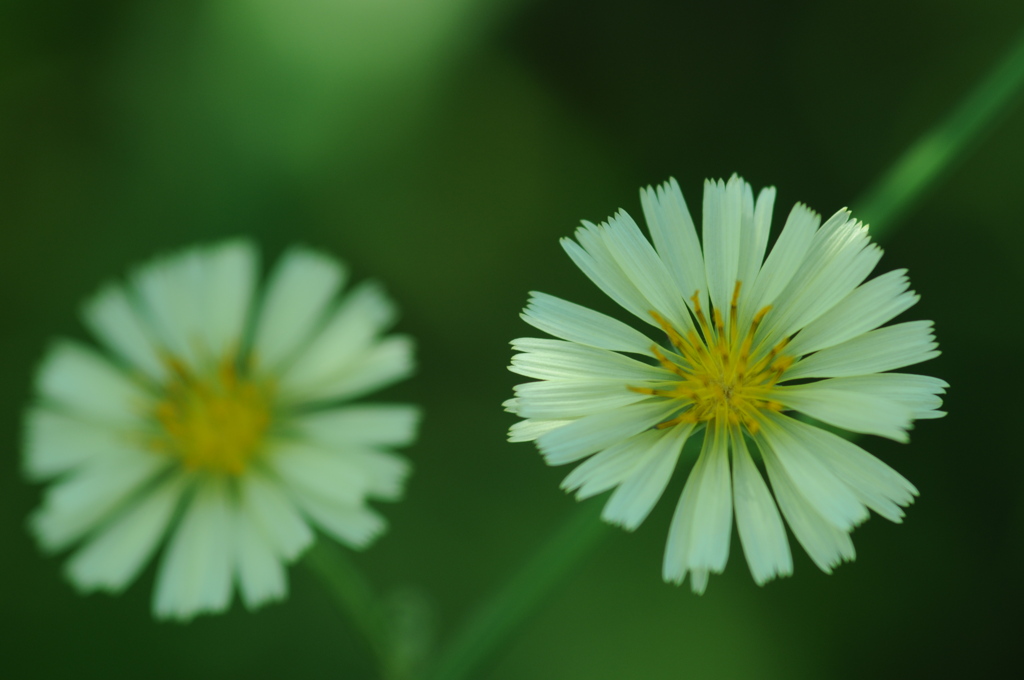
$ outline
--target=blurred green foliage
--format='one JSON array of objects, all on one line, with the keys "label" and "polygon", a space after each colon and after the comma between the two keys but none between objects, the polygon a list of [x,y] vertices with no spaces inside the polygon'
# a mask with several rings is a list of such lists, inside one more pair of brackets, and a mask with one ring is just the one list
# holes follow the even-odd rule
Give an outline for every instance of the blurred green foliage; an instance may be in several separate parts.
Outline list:
[{"label": "blurred green foliage", "polygon": [[[822,3],[805,0],[726,3],[486,0],[236,0],[193,2],[8,2],[0,5],[0,302],[3,313],[0,436],[6,454],[0,476],[0,608],[6,639],[1,667],[5,677],[372,678],[369,656],[309,572],[292,568],[290,601],[250,614],[240,608],[184,626],[152,622],[148,609],[153,569],[122,597],[80,597],[60,578],[60,560],[41,557],[23,527],[40,494],[19,477],[20,418],[36,363],[54,334],[85,335],[76,319],[78,303],[98,285],[158,251],[239,234],[254,235],[269,261],[287,244],[299,240],[332,251],[363,275],[381,278],[405,311],[400,327],[420,339],[420,375],[381,398],[422,402],[427,416],[406,501],[384,509],[392,531],[357,561],[380,590],[429,605],[436,636],[444,640],[471,606],[522,563],[574,504],[557,487],[566,470],[546,469],[532,447],[504,442],[511,417],[499,408],[517,378],[506,372],[509,339],[533,332],[516,317],[529,289],[542,290],[611,312],[613,307],[573,268],[556,243],[583,219],[600,220],[621,206],[638,216],[637,187],[674,175],[693,202],[704,178],[740,172],[755,186],[778,186],[776,221],[798,199],[826,214],[854,202],[906,146],[952,108],[1004,52],[1024,23],[1024,4],[999,1]],[[633,536],[616,530],[481,677],[494,679],[986,677],[1017,655],[1024,531],[1024,459],[1019,452],[1024,232],[1015,199],[1024,170],[1024,112],[1010,108],[898,228],[887,233],[882,268],[907,267],[923,300],[907,317],[935,319],[944,355],[924,369],[951,382],[947,419],[920,423],[908,447],[870,438],[866,446],[914,482],[923,494],[899,528],[876,518],[854,533],[859,558],[827,578],[796,548],[796,576],[760,589],[752,584],[737,543],[727,571],[702,598],[660,582],[660,557],[681,474],[651,517]]]}]

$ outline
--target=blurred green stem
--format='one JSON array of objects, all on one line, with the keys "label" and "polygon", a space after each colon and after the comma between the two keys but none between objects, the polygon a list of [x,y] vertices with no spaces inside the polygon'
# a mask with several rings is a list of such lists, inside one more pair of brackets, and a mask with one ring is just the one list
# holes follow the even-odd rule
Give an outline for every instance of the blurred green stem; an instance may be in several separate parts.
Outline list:
[{"label": "blurred green stem", "polygon": [[304,564],[316,574],[328,589],[333,598],[365,640],[376,658],[383,680],[403,680],[392,666],[393,648],[386,618],[372,587],[344,549],[327,540],[319,540],[304,558]]},{"label": "blurred green stem", "polygon": [[941,176],[972,142],[977,140],[998,113],[1005,111],[1024,80],[1024,32],[1022,32],[1006,55],[961,103],[945,118],[911,145],[866,193],[853,206],[855,215],[872,225],[872,234],[876,236],[882,231],[888,231],[929,187]]},{"label": "blurred green stem", "polygon": [[481,605],[469,618],[436,660],[432,672],[427,674],[430,680],[456,680],[477,676],[478,666],[515,632],[552,591],[563,582],[572,568],[591,552],[608,528],[599,518],[604,499],[593,499],[589,502],[581,503],[540,549],[504,586]]}]

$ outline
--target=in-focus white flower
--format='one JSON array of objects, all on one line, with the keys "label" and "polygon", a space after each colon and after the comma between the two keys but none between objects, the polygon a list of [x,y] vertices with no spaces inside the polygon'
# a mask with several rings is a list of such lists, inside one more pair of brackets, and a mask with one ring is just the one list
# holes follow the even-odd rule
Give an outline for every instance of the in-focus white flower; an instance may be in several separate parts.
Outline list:
[{"label": "in-focus white flower", "polygon": [[67,577],[82,591],[122,591],[167,540],[158,569],[152,609],[157,617],[183,619],[228,608],[236,584],[248,608],[286,596],[285,564],[291,563],[314,541],[313,526],[354,549],[366,546],[385,529],[385,520],[366,504],[368,499],[395,500],[401,496],[410,464],[390,449],[409,444],[415,436],[418,408],[395,404],[338,405],[408,376],[413,369],[412,339],[399,335],[381,336],[395,319],[396,308],[377,284],[365,282],[338,299],[347,272],[337,261],[309,249],[293,248],[277,264],[257,305],[258,254],[250,242],[238,241],[190,250],[145,264],[131,275],[127,284],[109,284],[84,304],[83,319],[108,353],[68,340],[58,340],[44,358],[36,379],[37,401],[26,414],[24,470],[31,480],[54,480],[29,526],[46,551],[58,551],[82,543],[66,564]]},{"label": "in-focus white flower", "polygon": [[[849,533],[868,517],[868,508],[897,523],[918,491],[909,481],[852,442],[792,415],[794,411],[850,432],[873,434],[904,442],[915,419],[938,417],[946,382],[927,376],[887,372],[938,356],[930,321],[913,321],[880,327],[919,300],[902,269],[865,281],[882,254],[864,226],[843,209],[821,224],[820,216],[803,205],[795,205],[770,253],[765,258],[775,189],[763,189],[755,202],[750,186],[735,175],[727,182],[705,182],[701,242],[676,181],[640,192],[653,247],[623,210],[601,225],[586,223],[561,244],[578,267],[607,295],[657,332],[658,343],[622,321],[543,293],[533,293],[522,318],[535,327],[560,339],[525,338],[513,341],[512,371],[539,381],[519,384],[505,408],[525,419],[510,428],[510,441],[534,441],[551,466],[583,461],[564,480],[562,487],[583,499],[614,488],[602,514],[605,520],[633,530],[645,519],[665,489],[686,441],[703,430],[702,450],[688,477],[671,524],[663,566],[664,579],[680,583],[689,572],[693,591],[704,592],[710,572],[721,573],[728,558],[734,516],[750,570],[757,584],[792,573],[792,561],[782,517],[815,563],[825,572],[856,555]],[[762,459],[775,498],[754,461]]]}]

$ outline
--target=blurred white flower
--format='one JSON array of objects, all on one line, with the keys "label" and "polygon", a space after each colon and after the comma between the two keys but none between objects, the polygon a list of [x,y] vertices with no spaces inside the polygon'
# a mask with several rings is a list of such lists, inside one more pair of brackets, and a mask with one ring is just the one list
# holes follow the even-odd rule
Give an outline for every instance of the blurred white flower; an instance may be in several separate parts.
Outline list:
[{"label": "blurred white flower", "polygon": [[[710,572],[721,573],[728,560],[734,509],[740,540],[756,583],[792,573],[791,555],[780,512],[813,561],[825,572],[855,555],[849,532],[868,517],[868,508],[897,523],[918,491],[910,482],[854,443],[789,414],[794,410],[838,428],[905,441],[915,419],[938,417],[946,382],[927,376],[887,372],[938,356],[930,321],[911,321],[878,328],[918,301],[901,269],[864,282],[882,255],[863,225],[842,209],[821,225],[820,216],[800,204],[795,205],[775,245],[765,259],[775,189],[763,189],[755,202],[750,185],[734,175],[728,182],[705,182],[702,243],[675,180],[640,194],[653,246],[623,210],[599,226],[587,223],[562,244],[577,266],[614,301],[659,331],[668,342],[657,342],[618,320],[549,295],[533,293],[522,318],[558,339],[518,339],[510,370],[540,381],[520,384],[505,408],[525,419],[510,428],[511,441],[535,441],[548,464],[560,465],[587,459],[567,476],[562,487],[583,499],[615,488],[602,513],[605,520],[633,530],[645,519],[666,488],[686,440],[703,430],[703,448],[686,482],[669,531],[663,569],[664,579],[680,583],[689,572],[693,591],[704,592]],[[754,461],[763,460],[775,499]]]},{"label": "blurred white flower", "polygon": [[419,417],[416,406],[392,404],[337,405],[409,376],[413,368],[412,339],[399,335],[381,336],[395,319],[396,309],[378,285],[366,282],[336,300],[346,276],[343,266],[327,256],[301,247],[288,251],[272,273],[260,303],[255,305],[258,257],[252,243],[237,241],[189,250],[150,262],[133,273],[127,285],[111,283],[84,304],[84,321],[110,355],[71,340],[58,340],[44,358],[36,380],[37,401],[26,413],[24,469],[31,480],[53,480],[29,526],[47,552],[82,543],[66,564],[67,577],[82,591],[120,591],[133,581],[167,537],[157,576],[152,609],[158,618],[188,619],[199,613],[226,610],[236,583],[244,603],[251,608],[287,595],[285,564],[293,562],[314,540],[311,525],[354,549],[366,546],[385,529],[385,520],[366,504],[368,499],[398,500],[410,464],[390,450],[412,442]]}]

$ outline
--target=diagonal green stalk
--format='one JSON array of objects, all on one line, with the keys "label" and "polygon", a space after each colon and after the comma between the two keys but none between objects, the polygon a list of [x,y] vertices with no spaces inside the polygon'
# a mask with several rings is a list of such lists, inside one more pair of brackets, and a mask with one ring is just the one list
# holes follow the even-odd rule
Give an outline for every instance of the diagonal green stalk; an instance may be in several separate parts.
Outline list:
[{"label": "diagonal green stalk", "polygon": [[965,150],[985,133],[998,114],[1006,112],[1024,81],[1024,32],[1022,32],[1006,55],[960,104],[947,116],[910,146],[864,195],[853,204],[854,214],[872,226],[872,235],[876,236],[883,231],[889,231],[913,205],[962,155]]},{"label": "diagonal green stalk", "polygon": [[531,559],[499,590],[483,603],[465,622],[452,641],[442,652],[427,677],[431,680],[454,680],[476,676],[478,668],[498,647],[514,634],[552,591],[563,582],[573,568],[593,551],[607,531],[607,525],[600,521],[601,501],[595,499],[580,504]]}]

